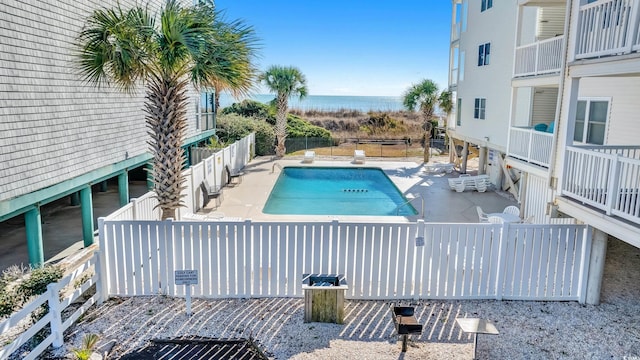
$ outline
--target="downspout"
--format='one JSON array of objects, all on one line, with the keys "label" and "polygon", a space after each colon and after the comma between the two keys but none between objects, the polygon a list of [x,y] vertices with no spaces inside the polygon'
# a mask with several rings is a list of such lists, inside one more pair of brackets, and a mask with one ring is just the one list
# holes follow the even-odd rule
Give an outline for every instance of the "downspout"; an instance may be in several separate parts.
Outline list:
[{"label": "downspout", "polygon": [[[569,45],[570,27],[574,1],[572,0],[567,1],[568,6],[565,12],[564,41],[563,39],[564,54],[563,65],[560,73],[559,88],[558,102],[557,102],[555,115],[556,127],[553,136],[553,145],[554,151],[551,152],[551,156],[549,164],[548,175],[549,186],[552,190],[548,203],[552,204],[559,189],[560,184],[556,181],[555,187],[552,180],[555,174],[556,161],[558,160],[558,151],[563,151],[563,149],[559,149],[558,136],[561,128],[564,124],[561,123],[561,112],[564,98],[565,84],[565,77],[567,76],[569,53]],[[568,117],[566,121],[570,121]]]}]

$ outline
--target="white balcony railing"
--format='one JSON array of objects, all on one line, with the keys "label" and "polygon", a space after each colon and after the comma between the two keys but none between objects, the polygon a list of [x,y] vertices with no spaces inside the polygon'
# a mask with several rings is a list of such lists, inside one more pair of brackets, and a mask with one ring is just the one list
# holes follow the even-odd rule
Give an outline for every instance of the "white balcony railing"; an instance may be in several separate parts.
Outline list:
[{"label": "white balcony railing", "polygon": [[532,44],[516,47],[515,54],[514,77],[527,76],[532,76],[560,72],[563,60],[562,56],[563,52],[564,35],[560,35],[555,37],[536,42]]},{"label": "white balcony railing", "polygon": [[553,134],[535,130],[531,128],[515,127],[511,127],[508,149],[508,155],[515,158],[545,167],[549,167],[550,163],[551,154],[553,146]]},{"label": "white balcony railing", "polygon": [[458,68],[453,68],[450,70],[449,85],[451,86],[455,86],[457,85],[458,77]]},{"label": "white balcony railing", "polygon": [[640,225],[640,146],[568,146],[566,152],[562,185],[562,195],[572,198],[604,211],[608,215],[615,215]]},{"label": "white balcony railing", "polygon": [[640,20],[639,11],[640,7],[639,0],[601,0],[581,6],[579,12],[576,45],[576,59],[629,53],[640,50]]},{"label": "white balcony railing", "polygon": [[453,42],[459,39],[460,35],[461,27],[461,23],[457,22],[459,23],[452,23],[451,36],[451,42]]}]

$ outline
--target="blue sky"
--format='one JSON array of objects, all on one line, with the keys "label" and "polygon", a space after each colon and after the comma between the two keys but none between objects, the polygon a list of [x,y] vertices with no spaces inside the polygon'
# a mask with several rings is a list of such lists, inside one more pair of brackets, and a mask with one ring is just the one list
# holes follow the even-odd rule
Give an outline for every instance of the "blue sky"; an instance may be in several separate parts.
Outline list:
[{"label": "blue sky", "polygon": [[[447,81],[451,2],[444,0],[402,0],[398,1],[326,0],[215,0],[216,8],[225,10],[227,19],[242,19],[254,26],[262,44],[259,67],[262,71],[271,65],[296,66],[305,74],[310,95],[375,95],[400,96],[412,84],[426,78],[432,79],[442,88],[446,87]],[[258,88],[257,93],[267,92]]]}]

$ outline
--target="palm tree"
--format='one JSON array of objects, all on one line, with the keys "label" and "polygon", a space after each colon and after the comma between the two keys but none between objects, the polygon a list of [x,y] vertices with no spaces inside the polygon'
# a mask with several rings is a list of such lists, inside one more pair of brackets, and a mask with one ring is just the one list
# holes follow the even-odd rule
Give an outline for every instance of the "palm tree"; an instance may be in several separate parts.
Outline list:
[{"label": "palm tree", "polygon": [[294,67],[287,67],[275,65],[267,69],[259,78],[267,87],[271,91],[277,93],[276,102],[276,119],[275,132],[277,140],[276,151],[276,156],[281,157],[285,155],[285,141],[287,134],[286,130],[287,122],[288,100],[290,96],[299,96],[301,100],[307,95],[308,91],[305,77],[300,70]]},{"label": "palm tree", "polygon": [[214,28],[219,46],[217,46],[212,57],[223,69],[221,76],[217,76],[212,79],[212,85],[214,89],[214,101],[216,113],[219,108],[219,101],[220,93],[224,91],[229,91],[233,97],[237,98],[248,95],[250,91],[257,79],[258,71],[254,65],[254,61],[257,56],[257,52],[259,45],[259,41],[253,28],[238,20],[229,22],[223,20],[217,22]]},{"label": "palm tree", "polygon": [[446,95],[442,94],[439,94],[438,86],[432,80],[426,79],[418,83],[413,85],[407,90],[403,96],[403,104],[406,109],[413,112],[418,107],[424,118],[425,141],[424,148],[424,162],[428,162],[430,153],[429,144],[431,135],[430,135],[432,127],[431,122],[433,120],[435,110],[442,100],[446,107]]},{"label": "palm tree", "polygon": [[196,89],[213,86],[215,78],[230,81],[236,76],[214,55],[220,53],[219,44],[216,38],[217,15],[212,2],[199,1],[196,5],[185,7],[175,0],[168,0],[161,9],[158,24],[147,7],[136,6],[128,10],[119,7],[98,9],[92,13],[78,39],[78,67],[85,81],[97,87],[113,84],[125,92],[132,93],[142,84],[145,88],[145,118],[151,139],[149,143],[153,158],[153,168],[150,173],[163,219],[175,217],[175,210],[183,205],[181,193],[185,187],[182,169],[184,162],[183,138],[187,125],[188,86],[193,85]]}]

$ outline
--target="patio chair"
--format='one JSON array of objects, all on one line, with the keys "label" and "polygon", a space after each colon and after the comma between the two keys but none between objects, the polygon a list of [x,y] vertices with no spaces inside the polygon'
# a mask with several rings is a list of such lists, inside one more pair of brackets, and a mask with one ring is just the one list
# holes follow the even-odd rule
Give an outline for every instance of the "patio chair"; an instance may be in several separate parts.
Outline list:
[{"label": "patio chair", "polygon": [[313,163],[313,162],[315,158],[315,152],[313,151],[305,151],[303,161],[303,163]]},{"label": "patio chair", "polygon": [[516,206],[507,206],[503,211],[503,213],[508,214],[514,215],[516,216],[520,216],[520,209]]},{"label": "patio chair", "polygon": [[522,220],[521,223],[532,224],[533,224],[535,217],[536,216],[532,215]]},{"label": "patio chair", "polygon": [[364,164],[366,159],[365,151],[363,150],[356,150],[358,149],[354,150],[354,158],[353,162],[355,163]]},{"label": "patio chair", "polygon": [[489,222],[487,213],[484,212],[480,206],[476,206],[477,211],[480,223],[487,223]]},{"label": "patio chair", "polygon": [[222,191],[221,187],[212,188],[208,183],[206,179],[200,184],[200,186],[203,196],[203,207],[206,206],[211,199],[216,199],[216,206],[219,206],[221,201]]},{"label": "patio chair", "polygon": [[227,174],[227,184],[231,184],[233,180],[234,179],[238,179],[238,183],[242,183],[242,176],[244,175],[244,171],[234,169],[230,169],[228,165],[225,165],[225,170]]},{"label": "patio chair", "polygon": [[488,216],[488,221],[489,223],[498,224],[502,224],[504,223],[504,219],[502,217],[496,216]]}]

